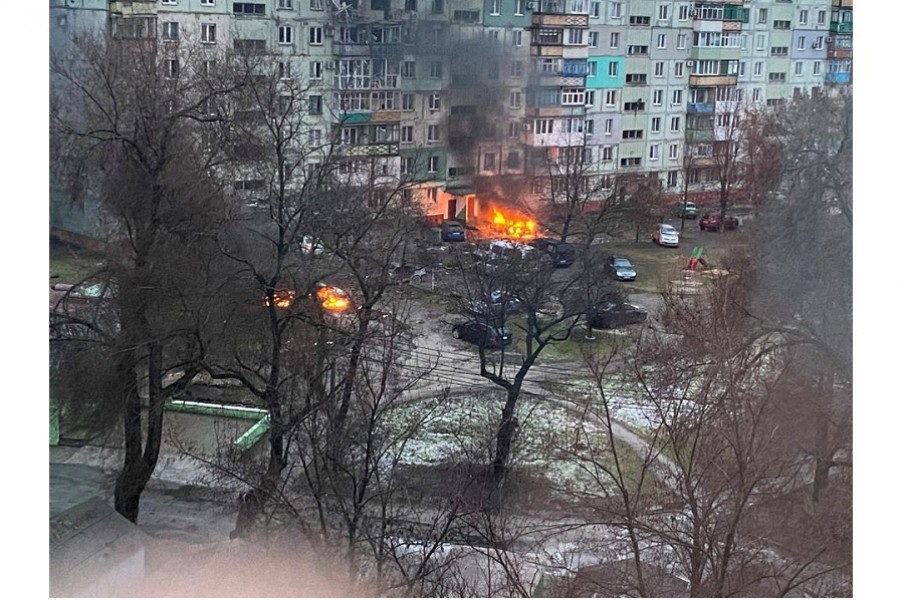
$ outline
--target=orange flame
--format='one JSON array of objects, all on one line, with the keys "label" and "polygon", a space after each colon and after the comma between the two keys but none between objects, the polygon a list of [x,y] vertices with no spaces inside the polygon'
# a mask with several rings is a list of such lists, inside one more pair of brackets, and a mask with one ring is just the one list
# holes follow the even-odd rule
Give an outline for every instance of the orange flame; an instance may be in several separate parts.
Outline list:
[{"label": "orange flame", "polygon": [[536,223],[532,220],[526,217],[519,215],[505,215],[497,209],[493,208],[493,224],[501,234],[512,239],[526,239],[535,237]]},{"label": "orange flame", "polygon": [[[289,308],[293,303],[297,293],[291,289],[280,289],[273,292],[273,300],[274,304],[277,308],[284,309]],[[264,302],[265,306],[269,306],[268,298],[264,298]]]},{"label": "orange flame", "polygon": [[324,310],[336,312],[345,312],[350,306],[350,298],[346,292],[339,288],[331,286],[323,286],[318,289],[317,295]]}]

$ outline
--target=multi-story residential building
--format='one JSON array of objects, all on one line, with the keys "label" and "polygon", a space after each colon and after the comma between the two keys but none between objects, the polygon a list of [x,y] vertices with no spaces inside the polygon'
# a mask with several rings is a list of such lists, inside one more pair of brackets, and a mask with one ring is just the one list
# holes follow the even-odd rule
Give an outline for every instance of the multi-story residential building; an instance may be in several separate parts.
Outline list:
[{"label": "multi-story residential building", "polygon": [[617,187],[619,179],[640,178],[673,193],[712,186],[711,158],[718,144],[731,143],[735,114],[744,108],[773,106],[802,94],[818,93],[851,85],[852,0],[390,0],[256,0],[250,3],[221,0],[51,0],[51,46],[55,52],[71,52],[71,32],[88,29],[153,39],[164,67],[174,72],[192,62],[213,65],[230,54],[265,55],[284,81],[302,81],[303,99],[295,108],[304,112],[310,148],[331,148],[344,173],[363,184],[400,177],[410,180],[427,213],[440,218],[480,219],[491,203],[525,202],[537,208],[547,199],[548,181],[565,164],[578,164],[580,176],[596,178],[598,185],[591,187],[598,200]]}]

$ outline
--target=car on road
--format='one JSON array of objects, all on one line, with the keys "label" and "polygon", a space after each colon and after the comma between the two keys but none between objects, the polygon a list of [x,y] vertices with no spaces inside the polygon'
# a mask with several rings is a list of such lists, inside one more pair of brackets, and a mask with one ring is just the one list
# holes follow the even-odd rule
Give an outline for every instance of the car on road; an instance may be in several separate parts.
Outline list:
[{"label": "car on road", "polygon": [[492,324],[476,320],[470,320],[465,322],[454,324],[452,328],[452,336],[457,339],[461,339],[477,345],[482,348],[501,348],[511,343],[512,339],[510,330],[504,326]]},{"label": "car on road", "polygon": [[609,257],[605,267],[607,272],[615,279],[621,281],[634,281],[636,278],[636,272],[634,267],[630,260],[623,256],[618,256],[614,255]]},{"label": "car on road", "polygon": [[575,259],[575,248],[572,244],[549,238],[535,238],[529,245],[548,254],[556,267],[566,267],[572,265]]},{"label": "car on road", "polygon": [[441,232],[442,240],[446,242],[455,241],[466,241],[465,227],[461,222],[453,220],[449,220],[447,221],[443,221],[441,225]]},{"label": "car on road", "polygon": [[679,247],[679,232],[671,225],[662,223],[655,228],[652,234],[652,240],[657,244],[661,246],[674,247]]},{"label": "car on road", "polygon": [[532,259],[532,253],[536,250],[532,246],[508,240],[498,239],[476,249],[474,253],[483,263],[486,272],[494,272],[508,266],[519,267],[533,267],[537,265]]},{"label": "car on road", "polygon": [[720,221],[720,216],[718,212],[707,212],[699,219],[699,226],[702,231],[711,231],[734,230],[738,228],[739,224],[739,220],[735,217],[726,215],[724,219]]},{"label": "car on road", "polygon": [[699,210],[694,202],[686,201],[678,204],[677,216],[688,219],[696,219],[699,214]]},{"label": "car on road", "polygon": [[621,296],[609,294],[591,307],[587,314],[587,318],[589,326],[596,329],[610,329],[626,325],[642,323],[647,319],[647,311],[641,307],[626,301]]}]

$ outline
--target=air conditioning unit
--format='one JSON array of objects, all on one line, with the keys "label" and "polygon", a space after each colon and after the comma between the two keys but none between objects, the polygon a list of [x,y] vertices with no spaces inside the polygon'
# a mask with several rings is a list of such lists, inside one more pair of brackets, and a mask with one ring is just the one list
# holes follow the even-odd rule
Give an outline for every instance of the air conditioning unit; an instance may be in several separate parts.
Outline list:
[{"label": "air conditioning unit", "polygon": [[334,61],[325,61],[324,66],[325,70],[334,70],[335,66]]},{"label": "air conditioning unit", "polygon": [[335,30],[334,32],[334,27],[330,25],[326,25],[325,27],[324,25],[323,31],[324,35],[329,37],[334,36]]},{"label": "air conditioning unit", "polygon": [[699,10],[695,8],[689,10],[689,15],[690,17],[695,18],[699,15]]},{"label": "air conditioning unit", "polygon": [[833,42],[833,38],[831,37],[826,37],[825,39],[825,43],[831,43]]},{"label": "air conditioning unit", "polygon": [[686,66],[689,67],[689,68],[694,66],[695,62],[694,60],[687,60],[686,62]]},{"label": "air conditioning unit", "polygon": [[534,10],[537,8],[538,2],[534,1],[530,1],[526,3],[526,9],[530,10]]},{"label": "air conditioning unit", "polygon": [[530,131],[532,127],[530,123],[524,123],[522,126],[523,131]]}]

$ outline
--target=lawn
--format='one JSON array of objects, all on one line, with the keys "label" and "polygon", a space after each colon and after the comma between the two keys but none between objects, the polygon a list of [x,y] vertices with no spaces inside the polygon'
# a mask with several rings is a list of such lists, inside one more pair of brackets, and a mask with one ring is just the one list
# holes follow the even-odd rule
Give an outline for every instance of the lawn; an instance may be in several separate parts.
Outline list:
[{"label": "lawn", "polygon": [[51,240],[49,256],[49,272],[51,282],[62,283],[77,283],[93,272],[97,270],[101,263],[100,257],[66,243]]}]

